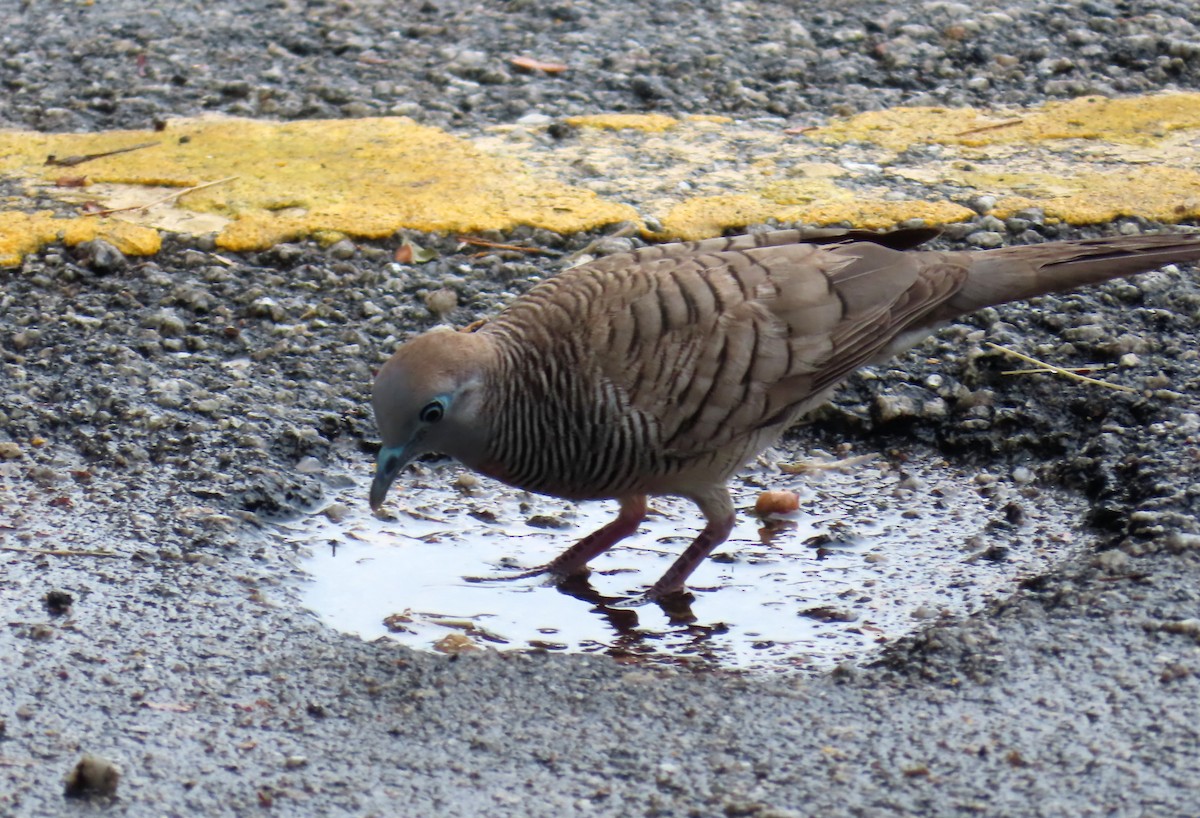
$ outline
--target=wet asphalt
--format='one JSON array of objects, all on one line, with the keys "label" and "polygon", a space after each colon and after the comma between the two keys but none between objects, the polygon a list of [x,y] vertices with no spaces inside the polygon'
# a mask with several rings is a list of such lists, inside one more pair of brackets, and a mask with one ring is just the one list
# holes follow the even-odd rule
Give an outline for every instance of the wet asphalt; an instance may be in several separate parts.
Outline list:
[{"label": "wet asphalt", "polygon": [[[740,673],[707,663],[666,664],[547,652],[425,653],[336,633],[300,607],[300,550],[281,546],[270,523],[320,510],[329,494],[366,479],[375,433],[366,402],[370,374],[396,337],[433,323],[422,297],[454,270],[463,321],[496,307],[500,287],[519,289],[554,263],[498,257],[464,274],[465,255],[449,240],[440,261],[398,277],[388,268],[394,243],[355,247],[296,244],[244,258],[218,254],[203,240],[177,240],[149,262],[51,247],[0,277],[0,815],[611,816],[1191,816],[1200,804],[1200,492],[1196,271],[1167,271],[1082,294],[987,311],[951,328],[896,364],[852,380],[821,419],[784,442],[795,455],[848,442],[902,461],[912,439],[976,473],[1032,472],[1037,483],[1086,498],[1082,553],[1020,583],[976,615],[938,619],[863,663],[819,674]],[[1026,103],[1083,93],[1197,86],[1197,13],[1189,3],[927,4],[902,11],[866,2],[812,10],[785,3],[671,4],[648,11],[625,4],[203,4],[161,12],[128,2],[76,6],[5,2],[2,124],[51,130],[145,126],[156,117],[213,111],[284,118],[401,113],[449,128],[608,109],[768,115],[842,113],[896,103]],[[1000,374],[1010,363],[982,353],[982,338],[1101,361],[1136,355],[1132,395]],[[488,61],[518,49],[586,65],[553,90]],[[935,373],[948,398],[946,415],[881,418],[879,395],[924,395]],[[595,237],[515,236],[571,253]],[[366,300],[395,308],[381,326],[354,308]],[[1134,219],[1085,229],[1090,234],[1151,227]],[[86,754],[98,773],[66,781]],[[881,40],[904,59],[877,60]],[[1045,239],[1076,235],[1044,224]]]}]

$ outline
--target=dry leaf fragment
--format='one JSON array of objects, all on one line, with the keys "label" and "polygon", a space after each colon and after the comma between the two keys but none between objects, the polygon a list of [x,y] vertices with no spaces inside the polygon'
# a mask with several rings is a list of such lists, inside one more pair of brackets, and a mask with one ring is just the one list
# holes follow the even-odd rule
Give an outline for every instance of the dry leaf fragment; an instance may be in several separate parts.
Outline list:
[{"label": "dry leaf fragment", "polygon": [[516,68],[528,71],[539,71],[548,74],[555,74],[562,73],[569,70],[569,66],[563,63],[542,61],[531,57],[524,56],[512,57],[509,63]]},{"label": "dry leaf fragment", "polygon": [[454,655],[482,650],[471,638],[465,635],[457,633],[450,633],[443,637],[433,644],[433,650],[446,654]]},{"label": "dry leaf fragment", "polygon": [[435,250],[424,248],[417,244],[406,239],[402,243],[394,252],[394,261],[403,264],[424,263],[435,259],[438,255]]}]

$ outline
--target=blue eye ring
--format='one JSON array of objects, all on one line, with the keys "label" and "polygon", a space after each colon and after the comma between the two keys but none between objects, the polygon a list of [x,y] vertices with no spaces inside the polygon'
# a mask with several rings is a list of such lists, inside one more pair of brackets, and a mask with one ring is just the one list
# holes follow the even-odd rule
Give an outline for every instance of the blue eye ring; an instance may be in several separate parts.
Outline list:
[{"label": "blue eye ring", "polygon": [[424,423],[431,424],[436,423],[443,418],[445,411],[445,406],[441,400],[434,400],[424,406],[420,411],[419,416],[419,420]]}]

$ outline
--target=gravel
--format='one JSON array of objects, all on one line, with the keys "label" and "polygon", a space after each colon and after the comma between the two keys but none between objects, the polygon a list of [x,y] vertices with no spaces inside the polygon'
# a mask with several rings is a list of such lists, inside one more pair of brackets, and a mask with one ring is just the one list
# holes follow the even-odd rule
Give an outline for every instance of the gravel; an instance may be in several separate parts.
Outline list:
[{"label": "gravel", "polygon": [[[789,2],[672,2],[645,7],[616,1],[586,2],[515,0],[506,3],[278,2],[261,7],[224,0],[199,7],[161,8],[129,2],[82,4],[19,3],[0,35],[4,58],[0,62],[0,122],[52,131],[146,126],[158,117],[211,112],[282,119],[406,115],[428,124],[469,130],[532,115],[557,117],[606,111],[650,111],[791,117],[809,120],[904,104],[997,106],[1096,93],[1112,95],[1200,85],[1200,12],[1189,2],[1095,2],[927,2],[903,6],[882,2],[852,2],[800,8]],[[509,62],[518,55],[565,63],[571,70],[560,74],[523,72]]]},{"label": "gravel", "polygon": [[[320,509],[331,482],[362,478],[377,436],[366,404],[371,372],[402,337],[445,319],[460,324],[496,309],[559,262],[502,252],[471,259],[446,238],[410,236],[439,257],[420,266],[390,262],[402,236],[374,244],[289,244],[255,255],[216,254],[206,241],[169,238],[152,260],[127,259],[107,243],[48,249],[0,275],[0,604],[0,815],[73,816],[110,803],[129,816],[238,815],[274,808],[290,815],[894,815],[1182,815],[1194,810],[1200,784],[1200,596],[1199,293],[1194,272],[1167,271],[1076,294],[984,311],[947,329],[912,354],[854,377],[816,423],[788,439],[797,450],[845,440],[899,452],[915,437],[964,465],[1069,487],[1089,497],[1086,556],[1014,589],[1012,598],[962,622],[933,619],[921,636],[890,647],[879,664],[819,677],[760,677],[619,664],[605,657],[483,653],[435,657],[332,633],[295,606],[296,557],[273,546],[260,527]],[[142,127],[161,117],[209,112],[290,119],[398,114],[465,131],[534,114],[556,117],[608,110],[723,113],[808,120],[897,104],[1033,104],[1043,99],[1200,86],[1200,13],[1192,3],[952,3],[842,3],[798,13],[794,3],[424,3],[213,3],[162,10],[121,0],[90,5],[24,3],[6,12],[0,73],[0,124],[46,130]],[[980,201],[981,218],[946,231],[941,246],[986,246],[1149,229],[1136,219],[1076,232],[1030,211],[998,223]],[[1001,372],[1019,366],[983,345],[986,339],[1067,365],[1119,361],[1132,394]],[[558,253],[619,251],[634,240],[519,230],[504,240],[530,242]],[[570,64],[566,74],[522,73],[508,59],[521,54]],[[70,779],[80,766],[108,773]]]}]

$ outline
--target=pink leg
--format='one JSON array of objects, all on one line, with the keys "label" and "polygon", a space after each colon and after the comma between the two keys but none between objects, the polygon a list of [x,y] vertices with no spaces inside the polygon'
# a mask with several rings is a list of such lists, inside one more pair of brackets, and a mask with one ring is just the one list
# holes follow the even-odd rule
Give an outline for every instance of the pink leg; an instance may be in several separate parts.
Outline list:
[{"label": "pink leg", "polygon": [[621,540],[635,533],[647,512],[647,497],[642,494],[619,498],[620,508],[617,518],[608,524],[584,537],[553,560],[545,565],[501,577],[463,577],[469,582],[484,582],[516,580],[549,574],[555,584],[569,577],[587,573],[587,562],[610,548]]},{"label": "pink leg", "polygon": [[717,485],[705,494],[694,495],[688,498],[696,503],[705,516],[707,523],[705,527],[684,552],[646,592],[628,603],[639,604],[650,601],[658,601],[684,592],[686,580],[711,552],[728,538],[735,521],[735,513],[730,495],[724,485]]},{"label": "pink leg", "polygon": [[647,512],[647,498],[644,494],[619,498],[620,510],[616,519],[581,539],[541,569],[544,572],[560,577],[572,576],[583,572],[588,562],[620,541],[635,533]]}]

